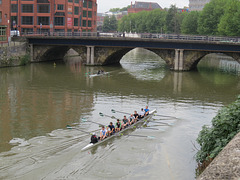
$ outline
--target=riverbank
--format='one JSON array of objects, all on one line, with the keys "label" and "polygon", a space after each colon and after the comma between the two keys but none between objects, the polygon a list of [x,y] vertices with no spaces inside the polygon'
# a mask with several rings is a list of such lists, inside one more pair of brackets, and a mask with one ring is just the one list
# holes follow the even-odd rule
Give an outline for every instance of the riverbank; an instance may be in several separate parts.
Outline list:
[{"label": "riverbank", "polygon": [[211,180],[215,179],[222,180],[228,179],[235,180],[239,180],[240,178],[240,133],[238,133],[227,145],[219,154],[210,164],[197,179],[198,180]]},{"label": "riverbank", "polygon": [[14,42],[13,43],[7,44],[2,44],[2,46],[0,48],[0,67],[7,67],[24,65],[28,63],[30,59],[27,51],[27,47],[26,43]]}]

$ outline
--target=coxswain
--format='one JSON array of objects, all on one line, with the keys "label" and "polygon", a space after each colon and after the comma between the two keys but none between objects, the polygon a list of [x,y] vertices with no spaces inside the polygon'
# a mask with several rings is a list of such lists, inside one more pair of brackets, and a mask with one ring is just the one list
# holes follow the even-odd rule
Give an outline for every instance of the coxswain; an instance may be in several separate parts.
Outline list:
[{"label": "coxswain", "polygon": [[116,132],[117,132],[121,131],[122,127],[122,125],[119,119],[117,119],[116,126],[115,125],[116,129],[115,127]]},{"label": "coxswain", "polygon": [[115,133],[115,128],[112,122],[111,121],[107,128],[107,132],[108,136],[109,136]]},{"label": "coxswain", "polygon": [[100,140],[102,140],[106,138],[107,136],[107,131],[103,125],[102,128],[100,131]]},{"label": "coxswain", "polygon": [[98,142],[98,139],[95,133],[93,133],[91,137],[91,142],[89,142],[94,144]]}]

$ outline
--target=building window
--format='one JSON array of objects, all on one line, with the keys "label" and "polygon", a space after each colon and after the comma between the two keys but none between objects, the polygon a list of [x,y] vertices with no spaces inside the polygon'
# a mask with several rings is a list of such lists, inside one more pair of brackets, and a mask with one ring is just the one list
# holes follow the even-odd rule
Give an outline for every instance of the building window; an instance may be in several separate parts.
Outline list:
[{"label": "building window", "polygon": [[21,29],[22,33],[27,34],[28,33],[32,33],[33,31],[33,29],[31,28],[23,28]]},{"label": "building window", "polygon": [[18,5],[16,4],[11,4],[11,12],[13,13],[17,13],[18,11]]},{"label": "building window", "polygon": [[77,15],[79,14],[79,7],[74,7],[74,14]]},{"label": "building window", "polygon": [[88,23],[88,27],[92,27],[92,23],[89,19]]},{"label": "building window", "polygon": [[88,17],[91,18],[92,18],[92,11],[88,11]]},{"label": "building window", "polygon": [[2,4],[2,0],[0,0],[0,4]]},{"label": "building window", "polygon": [[73,0],[68,0],[68,2],[73,2]]},{"label": "building window", "polygon": [[83,11],[83,17],[87,17],[87,11]]},{"label": "building window", "polygon": [[83,20],[82,26],[85,27],[86,27],[86,20]]},{"label": "building window", "polygon": [[64,10],[64,5],[62,4],[58,4],[57,6],[57,10]]},{"label": "building window", "polygon": [[79,3],[79,0],[76,0],[73,2],[78,3]]},{"label": "building window", "polygon": [[87,8],[87,0],[85,0],[83,3],[83,7]]},{"label": "building window", "polygon": [[22,13],[33,13],[33,4],[22,4]]},{"label": "building window", "polygon": [[6,27],[1,27],[0,25],[0,41],[6,41],[7,40],[6,31]]},{"label": "building window", "polygon": [[88,4],[88,8],[92,8],[92,1],[89,1]]},{"label": "building window", "polygon": [[50,23],[50,18],[48,17],[38,17],[38,22],[39,26],[41,22],[42,25],[50,25],[49,21]]},{"label": "building window", "polygon": [[55,17],[54,21],[54,25],[59,26],[64,26],[65,22],[65,18],[63,17]]},{"label": "building window", "polygon": [[22,25],[33,25],[33,16],[22,16]]},{"label": "building window", "polygon": [[78,26],[78,18],[74,18],[74,26]]},{"label": "building window", "polygon": [[49,13],[50,11],[50,5],[42,4],[43,5],[38,5],[38,13]]},{"label": "building window", "polygon": [[37,3],[50,3],[49,0],[37,0]]}]

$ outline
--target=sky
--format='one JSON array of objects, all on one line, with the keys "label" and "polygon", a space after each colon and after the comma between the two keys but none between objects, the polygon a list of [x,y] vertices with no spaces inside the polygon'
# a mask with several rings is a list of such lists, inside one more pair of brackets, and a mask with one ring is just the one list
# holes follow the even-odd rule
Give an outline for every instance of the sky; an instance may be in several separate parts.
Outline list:
[{"label": "sky", "polygon": [[[122,8],[127,6],[131,4],[131,0],[97,0],[98,8],[98,13],[100,13],[107,12],[109,9],[114,8]],[[189,2],[189,0],[155,0],[138,0],[136,1],[147,2],[154,2],[158,3],[162,8],[168,7],[167,8],[171,6],[169,5],[175,4],[177,7],[182,8],[185,6],[188,6]],[[135,0],[134,1],[132,0],[133,4],[135,3]]]}]

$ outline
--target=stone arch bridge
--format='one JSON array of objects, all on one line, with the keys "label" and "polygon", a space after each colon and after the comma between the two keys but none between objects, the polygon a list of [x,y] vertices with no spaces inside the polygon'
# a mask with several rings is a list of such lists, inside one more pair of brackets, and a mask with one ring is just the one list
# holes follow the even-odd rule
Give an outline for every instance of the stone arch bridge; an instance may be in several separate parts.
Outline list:
[{"label": "stone arch bridge", "polygon": [[86,65],[107,65],[119,63],[119,62],[124,55],[131,50],[138,47],[147,49],[159,55],[166,63],[171,70],[180,71],[188,71],[196,68],[199,61],[206,55],[212,53],[223,53],[234,58],[238,62],[240,63],[240,43],[228,42],[193,41],[185,40],[157,39],[126,38],[97,37],[63,37],[36,36],[32,37],[27,37],[30,49],[31,58],[31,62],[36,62],[60,59],[62,59],[68,50],[71,48],[77,51]]}]

